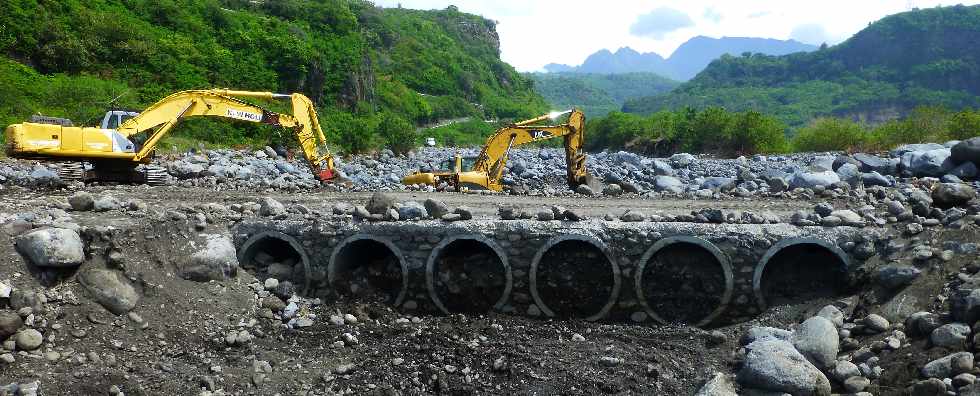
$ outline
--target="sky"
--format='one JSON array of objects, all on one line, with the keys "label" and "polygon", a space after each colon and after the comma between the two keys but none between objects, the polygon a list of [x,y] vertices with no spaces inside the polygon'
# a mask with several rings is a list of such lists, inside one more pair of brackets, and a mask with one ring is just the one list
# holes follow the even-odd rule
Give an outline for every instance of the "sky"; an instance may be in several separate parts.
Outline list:
[{"label": "sky", "polygon": [[630,47],[641,52],[655,52],[667,58],[678,46],[698,34],[711,37],[755,37],[797,40],[814,45],[839,43],[873,22],[887,15],[912,9],[957,4],[976,4],[980,1],[870,0],[606,0],[599,1],[567,0],[374,0],[378,6],[420,9],[442,9],[455,4],[461,11],[477,14],[496,21],[501,43],[501,58],[521,71],[539,71],[547,63],[580,65],[588,55],[602,49],[616,50],[622,47]]}]

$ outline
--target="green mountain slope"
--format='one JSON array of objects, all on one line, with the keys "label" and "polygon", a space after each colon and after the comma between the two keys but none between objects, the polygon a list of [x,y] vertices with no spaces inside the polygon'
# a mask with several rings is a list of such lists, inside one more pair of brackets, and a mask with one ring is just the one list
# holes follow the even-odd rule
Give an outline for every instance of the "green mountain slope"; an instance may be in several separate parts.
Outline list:
[{"label": "green mountain slope", "polygon": [[612,111],[618,111],[628,99],[644,97],[664,93],[676,87],[680,83],[652,73],[596,74],[574,73],[533,73],[528,75],[535,81],[535,90],[556,108],[561,109],[576,107],[582,109],[590,117],[603,116]]},{"label": "green mountain slope", "polygon": [[778,56],[753,55],[739,57],[725,56],[713,62],[692,80],[668,94],[628,101],[624,106],[624,111],[647,114],[664,109],[718,106],[737,111],[756,110],[776,115],[791,126],[800,126],[819,116],[828,115],[848,117],[876,123],[904,115],[917,106],[936,105],[955,109],[980,106],[980,6],[960,6],[910,11],[890,16],[871,25],[843,43],[813,52]]},{"label": "green mountain slope", "polygon": [[[499,45],[494,22],[450,8],[439,11],[384,9],[362,0],[283,0],[259,2],[243,0],[7,0],[0,21],[0,127],[22,120],[35,112],[87,121],[96,119],[107,106],[143,107],[176,90],[213,87],[282,92],[303,92],[319,104],[329,137],[351,151],[371,149],[391,140],[404,140],[404,131],[384,131],[379,125],[417,125],[442,119],[466,116],[503,119],[528,117],[546,111],[547,103],[533,91],[533,83],[499,59]],[[188,122],[178,131],[191,137],[233,144],[265,139],[270,132],[258,127],[231,126],[223,122]],[[381,122],[394,119],[406,122]]]}]

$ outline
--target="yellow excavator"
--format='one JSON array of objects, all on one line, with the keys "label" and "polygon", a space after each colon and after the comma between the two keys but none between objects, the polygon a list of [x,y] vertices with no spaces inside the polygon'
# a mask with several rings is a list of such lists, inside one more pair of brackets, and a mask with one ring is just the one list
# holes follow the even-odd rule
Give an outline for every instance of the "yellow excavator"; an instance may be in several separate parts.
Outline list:
[{"label": "yellow excavator", "polygon": [[[503,186],[501,182],[510,149],[514,147],[530,143],[563,137],[566,156],[567,180],[570,188],[574,189],[583,184],[592,186],[596,184],[585,165],[586,157],[584,150],[585,115],[576,109],[563,112],[557,112],[512,124],[498,130],[488,138],[479,155],[474,158],[465,158],[458,155],[448,161],[443,162],[439,171],[429,172],[416,172],[403,178],[402,182],[406,185],[426,185],[437,186],[446,182],[457,191],[480,190],[503,191]],[[555,125],[541,125],[543,121],[556,120],[568,114],[567,122]]]},{"label": "yellow excavator", "polygon": [[[168,96],[139,113],[111,112],[106,114],[102,127],[73,127],[68,120],[45,117],[37,118],[32,122],[11,125],[6,128],[7,156],[20,158],[63,161],[59,173],[63,180],[130,182],[160,184],[167,180],[165,169],[149,165],[157,143],[183,118],[203,116],[266,124],[292,130],[315,177],[322,181],[330,181],[336,177],[333,158],[326,147],[326,140],[311,100],[300,93],[287,94],[212,89],[181,91]],[[290,100],[293,114],[280,114],[246,102],[240,98],[275,100]],[[144,132],[148,133],[140,146],[133,142],[133,138]],[[86,169],[85,162],[92,163],[91,169]]]}]

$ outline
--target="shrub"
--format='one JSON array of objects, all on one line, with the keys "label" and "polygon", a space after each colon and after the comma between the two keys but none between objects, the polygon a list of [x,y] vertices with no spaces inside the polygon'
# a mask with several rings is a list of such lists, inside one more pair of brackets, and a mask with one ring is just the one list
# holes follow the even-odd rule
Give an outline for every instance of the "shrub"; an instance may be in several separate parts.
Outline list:
[{"label": "shrub", "polygon": [[404,154],[410,151],[415,147],[418,136],[414,127],[406,120],[394,114],[385,112],[381,115],[378,125],[378,134],[384,139],[386,146],[396,153],[400,154]]},{"label": "shrub", "polygon": [[871,134],[861,125],[848,119],[832,118],[820,118],[798,131],[791,142],[795,151],[853,151],[867,147],[871,142]]}]

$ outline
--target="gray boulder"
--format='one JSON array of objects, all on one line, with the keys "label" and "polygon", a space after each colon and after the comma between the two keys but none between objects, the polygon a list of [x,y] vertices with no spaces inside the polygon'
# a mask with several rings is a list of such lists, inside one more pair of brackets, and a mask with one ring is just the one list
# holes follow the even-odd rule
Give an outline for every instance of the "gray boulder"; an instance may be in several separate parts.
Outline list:
[{"label": "gray boulder", "polygon": [[951,207],[964,205],[976,197],[976,191],[968,185],[956,183],[940,183],[932,192],[932,198],[935,206],[946,209]]},{"label": "gray boulder", "polygon": [[831,321],[821,316],[814,316],[803,322],[797,330],[793,333],[792,340],[793,346],[812,363],[819,368],[828,368],[835,362],[839,348],[839,338],[837,329]]},{"label": "gray boulder", "polygon": [[3,340],[17,332],[24,323],[21,317],[16,312],[8,311],[0,311],[0,340]]},{"label": "gray boulder", "polygon": [[407,201],[400,205],[397,210],[399,219],[404,220],[412,220],[425,218],[428,214],[424,205],[414,201]]},{"label": "gray boulder", "polygon": [[744,346],[758,341],[769,340],[776,340],[789,341],[792,337],[792,332],[782,329],[770,327],[751,327],[742,338],[741,342]]},{"label": "gray boulder", "polygon": [[863,172],[877,172],[886,175],[894,175],[896,172],[898,163],[897,159],[886,159],[874,155],[862,153],[853,154],[853,158],[860,164],[860,170]]},{"label": "gray boulder", "polygon": [[76,211],[88,211],[93,209],[95,204],[94,197],[89,193],[85,191],[79,191],[74,194],[68,198],[68,202],[72,209]]},{"label": "gray boulder", "polygon": [[840,177],[834,171],[809,172],[799,171],[790,176],[789,185],[790,189],[803,188],[807,188],[826,187],[841,181]]},{"label": "gray boulder", "polygon": [[736,178],[718,177],[707,177],[700,185],[700,189],[707,189],[717,191],[728,191],[734,189],[736,185]]},{"label": "gray boulder", "polygon": [[861,179],[863,184],[868,187],[874,186],[891,187],[895,184],[893,180],[886,177],[876,171],[861,174]]},{"label": "gray boulder", "polygon": [[108,211],[117,210],[121,208],[121,203],[115,198],[109,195],[103,195],[98,198],[94,200],[93,206],[93,210],[97,212],[104,212]]},{"label": "gray boulder", "polygon": [[748,351],[742,367],[737,374],[738,382],[745,386],[766,390],[784,392],[800,396],[821,395],[831,395],[831,389],[830,382],[823,373],[814,366],[788,342],[779,340],[765,340],[752,343],[746,347]]},{"label": "gray boulder", "polygon": [[670,176],[674,174],[673,168],[667,163],[663,161],[659,160],[653,160],[650,166],[654,170],[654,174],[660,176]]},{"label": "gray boulder", "polygon": [[444,202],[429,198],[424,201],[424,207],[429,216],[433,218],[438,219],[450,212],[450,208]]},{"label": "gray boulder", "polygon": [[237,273],[239,263],[234,245],[228,236],[216,235],[208,235],[204,247],[186,258],[181,269],[181,276],[185,279],[201,282],[206,282],[212,280],[222,280],[233,278]]},{"label": "gray boulder", "polygon": [[962,141],[951,148],[951,158],[954,163],[961,164],[968,162],[970,162],[980,167],[980,136]]},{"label": "gray boulder", "polygon": [[82,241],[77,232],[73,230],[60,228],[45,228],[30,232],[19,237],[15,241],[16,249],[33,264],[40,267],[73,267],[82,264],[85,260]]},{"label": "gray boulder", "polygon": [[123,273],[112,270],[97,268],[91,268],[82,272],[77,278],[79,282],[88,292],[93,299],[114,314],[121,315],[133,309],[141,298],[137,289]]},{"label": "gray boulder", "polygon": [[896,290],[909,284],[917,278],[921,274],[921,270],[913,266],[900,264],[893,264],[878,268],[875,274],[875,278],[878,284],[888,290]]},{"label": "gray boulder", "polygon": [[912,152],[903,157],[903,161],[908,158],[907,168],[914,176],[929,176],[938,177],[942,175],[953,168],[950,158],[950,150],[945,148],[931,150]]},{"label": "gray boulder", "polygon": [[973,179],[977,177],[980,172],[977,167],[973,162],[966,162],[959,165],[950,171],[948,175],[955,176],[962,179]]},{"label": "gray boulder", "polygon": [[894,157],[902,157],[904,154],[914,152],[921,152],[946,148],[943,145],[934,143],[923,143],[919,144],[908,144],[900,146],[889,153]]},{"label": "gray boulder", "polygon": [[827,305],[817,312],[817,316],[823,317],[831,322],[834,326],[839,328],[843,325],[844,321],[844,313],[840,309],[833,305]]},{"label": "gray boulder", "polygon": [[621,186],[617,184],[607,184],[603,190],[603,195],[612,196],[618,196],[622,194],[623,190]]},{"label": "gray boulder", "polygon": [[594,195],[594,190],[593,192],[592,188],[585,184],[581,184],[576,187],[575,190],[576,193],[588,196],[590,196]]},{"label": "gray boulder", "polygon": [[260,205],[259,214],[262,216],[277,216],[286,212],[284,205],[278,201],[270,197],[264,197],[259,201]]},{"label": "gray boulder", "polygon": [[853,186],[857,186],[863,182],[862,174],[856,165],[849,163],[847,163],[840,166],[836,171],[841,180]]},{"label": "gray boulder", "polygon": [[393,208],[396,202],[395,198],[382,192],[375,192],[364,207],[372,214],[386,214],[388,210]]},{"label": "gray boulder", "polygon": [[968,352],[957,352],[932,361],[926,364],[921,370],[922,377],[931,378],[938,378],[940,379],[955,376],[953,375],[960,374],[953,369],[953,360],[955,359],[968,362],[972,368],[973,362],[973,355]]},{"label": "gray boulder", "polygon": [[970,326],[960,323],[951,323],[940,326],[931,332],[930,336],[930,342],[935,346],[949,348],[963,348],[971,332]]},{"label": "gray boulder", "polygon": [[678,179],[674,177],[668,176],[657,176],[654,180],[654,187],[655,191],[659,192],[680,193],[684,191],[685,184]]},{"label": "gray boulder", "polygon": [[686,153],[680,153],[672,155],[669,159],[670,161],[675,167],[682,167],[686,168],[696,159],[693,155]]},{"label": "gray boulder", "polygon": [[696,396],[738,396],[732,378],[728,375],[721,373],[715,373],[710,380],[701,387],[695,395]]}]

